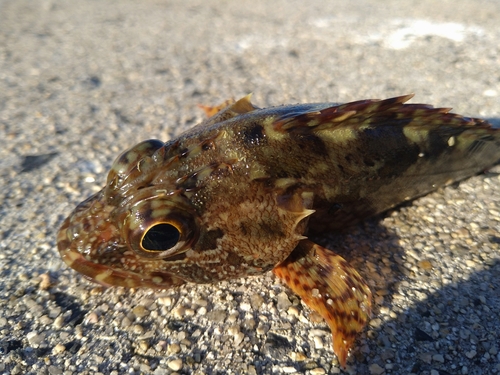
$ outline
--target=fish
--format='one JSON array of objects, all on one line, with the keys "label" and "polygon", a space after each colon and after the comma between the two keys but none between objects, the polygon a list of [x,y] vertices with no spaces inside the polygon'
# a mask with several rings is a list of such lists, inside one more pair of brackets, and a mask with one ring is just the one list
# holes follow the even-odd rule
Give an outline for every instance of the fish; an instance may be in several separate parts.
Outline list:
[{"label": "fish", "polygon": [[102,284],[134,288],[142,287],[165,289],[189,283],[211,283],[272,272],[326,321],[332,332],[334,352],[341,366],[345,368],[350,348],[371,317],[372,294],[366,281],[343,257],[311,240],[311,236],[339,232],[367,218],[372,217],[442,187],[485,171],[500,160],[500,131],[484,120],[451,113],[449,108],[437,108],[423,104],[408,104],[411,94],[382,100],[362,100],[343,104],[331,103],[300,104],[261,108],[252,104],[250,95],[212,107],[202,107],[209,118],[168,142],[153,139],[140,142],[122,154],[113,162],[103,189],[79,204],[63,223],[57,237],[57,246],[63,261],[74,270]]}]

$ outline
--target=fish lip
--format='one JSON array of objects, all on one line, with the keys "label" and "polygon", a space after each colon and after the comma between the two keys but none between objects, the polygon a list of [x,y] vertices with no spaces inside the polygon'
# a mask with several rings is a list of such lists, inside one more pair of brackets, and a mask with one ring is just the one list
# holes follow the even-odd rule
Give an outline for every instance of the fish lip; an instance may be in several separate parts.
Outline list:
[{"label": "fish lip", "polygon": [[166,289],[176,285],[183,285],[185,281],[170,274],[166,273],[160,273],[145,275],[139,274],[134,272],[116,269],[112,267],[87,260],[82,254],[71,249],[65,249],[61,254],[62,259],[67,265],[96,283],[106,286],[119,286],[129,288],[146,287],[156,289]]}]

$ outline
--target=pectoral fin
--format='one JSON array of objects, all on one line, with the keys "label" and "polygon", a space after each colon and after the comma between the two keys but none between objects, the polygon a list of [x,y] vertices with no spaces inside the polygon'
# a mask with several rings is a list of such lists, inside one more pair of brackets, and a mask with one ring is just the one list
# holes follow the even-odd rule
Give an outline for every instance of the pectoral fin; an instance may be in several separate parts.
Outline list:
[{"label": "pectoral fin", "polygon": [[308,240],[302,240],[287,259],[274,268],[273,272],[291,288],[312,309],[321,315],[329,325],[333,335],[333,347],[341,365],[345,367],[348,351],[354,341],[356,336],[365,326],[370,316],[371,310],[371,294],[370,289],[355,269],[350,266],[344,259],[330,250],[324,248]]}]

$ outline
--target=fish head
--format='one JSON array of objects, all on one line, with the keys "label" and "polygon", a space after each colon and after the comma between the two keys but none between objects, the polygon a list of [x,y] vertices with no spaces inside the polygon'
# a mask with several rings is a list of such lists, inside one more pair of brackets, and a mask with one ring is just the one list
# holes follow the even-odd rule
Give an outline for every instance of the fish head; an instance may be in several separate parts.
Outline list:
[{"label": "fish head", "polygon": [[166,288],[188,282],[207,283],[244,276],[260,274],[271,269],[288,256],[303,236],[308,216],[312,213],[312,194],[275,181],[273,186],[261,179],[249,180],[248,168],[236,158],[220,158],[220,150],[225,145],[218,143],[219,154],[210,155],[210,147],[196,144],[189,147],[175,143],[164,143],[155,139],[139,143],[118,157],[109,172],[106,187],[80,204],[64,222],[58,236],[58,248],[64,262],[79,272],[102,284],[135,287]]},{"label": "fish head", "polygon": [[116,285],[128,287],[146,286],[158,288],[181,284],[185,282],[170,273],[163,272],[155,264],[158,260],[184,252],[196,238],[198,225],[195,213],[174,183],[167,183],[167,175],[161,186],[152,181],[158,176],[153,172],[165,156],[165,143],[157,140],[149,140],[140,143],[125,152],[116,159],[108,175],[106,184],[104,188],[78,205],[62,225],[57,238],[59,252],[66,264],[93,280],[105,285]]}]

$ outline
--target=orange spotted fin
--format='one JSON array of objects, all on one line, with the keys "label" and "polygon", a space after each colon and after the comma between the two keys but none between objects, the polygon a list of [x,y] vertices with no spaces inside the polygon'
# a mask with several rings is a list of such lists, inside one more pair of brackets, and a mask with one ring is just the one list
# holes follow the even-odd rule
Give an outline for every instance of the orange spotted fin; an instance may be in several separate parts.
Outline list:
[{"label": "orange spotted fin", "polygon": [[345,367],[349,349],[352,345],[356,336],[365,326],[370,316],[371,310],[371,294],[370,289],[355,269],[350,266],[344,259],[330,250],[324,248],[308,240],[302,240],[287,259],[274,268],[273,272],[291,288],[293,292],[299,295],[306,305],[318,313],[326,320],[333,334],[333,348],[341,366]]}]

